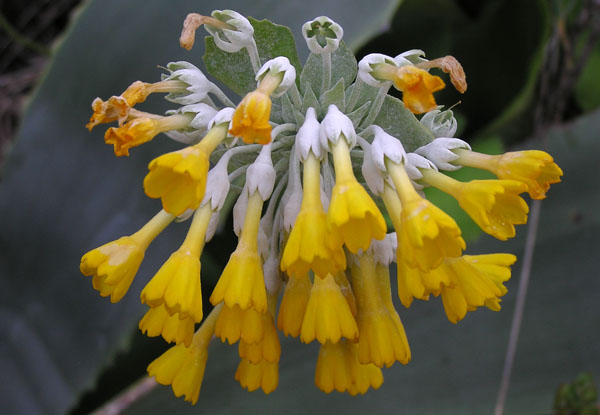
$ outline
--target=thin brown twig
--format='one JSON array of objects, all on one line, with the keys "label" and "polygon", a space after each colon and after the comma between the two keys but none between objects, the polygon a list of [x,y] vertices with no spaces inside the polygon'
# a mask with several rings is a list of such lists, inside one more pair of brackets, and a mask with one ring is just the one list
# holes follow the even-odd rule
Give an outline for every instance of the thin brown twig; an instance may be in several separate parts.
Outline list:
[{"label": "thin brown twig", "polygon": [[92,415],[119,415],[133,403],[153,390],[158,384],[152,377],[145,376],[136,382],[124,391],[93,412]]}]

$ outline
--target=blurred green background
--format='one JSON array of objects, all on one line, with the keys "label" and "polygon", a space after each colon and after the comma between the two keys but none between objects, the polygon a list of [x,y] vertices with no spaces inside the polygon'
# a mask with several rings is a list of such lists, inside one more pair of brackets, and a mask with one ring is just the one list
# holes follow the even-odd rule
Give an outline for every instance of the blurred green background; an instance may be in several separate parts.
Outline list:
[{"label": "blurred green background", "polygon": [[[121,93],[133,80],[158,81],[162,64],[183,59],[202,67],[203,42],[199,41],[190,53],[178,47],[178,37],[185,14],[230,8],[243,14],[289,26],[296,37],[301,62],[309,55],[299,31],[303,22],[325,14],[344,26],[344,40],[360,57],[373,51],[393,55],[412,48],[424,49],[430,59],[451,53],[463,64],[470,87],[462,97],[450,88],[440,93],[437,102],[453,106],[460,125],[458,136],[486,152],[500,152],[508,148],[539,148],[549,151],[566,173],[563,182],[553,186],[542,206],[528,297],[505,414],[572,413],[552,409],[557,389],[583,372],[600,377],[600,214],[600,178],[596,171],[600,160],[600,19],[600,5],[595,0],[486,0],[374,0],[370,2],[331,0],[276,1],[272,0],[242,1],[74,0],[66,1],[1,1],[0,78],[0,313],[0,414],[83,414],[96,409],[144,375],[146,365],[168,346],[160,339],[143,338],[136,326],[144,311],[138,296],[142,287],[183,238],[186,226],[174,224],[152,245],[129,293],[118,305],[98,296],[77,268],[83,252],[135,230],[160,208],[158,202],[145,197],[141,185],[150,159],[177,146],[159,137],[153,144],[136,149],[129,158],[115,158],[103,141],[101,127],[90,133],[84,128],[93,98]],[[319,392],[312,381],[318,348],[283,338],[279,388],[270,395],[246,392],[233,379],[238,360],[236,347],[213,343],[198,404],[194,407],[173,396],[170,387],[158,387],[127,409],[128,414],[276,412],[294,413],[328,413],[332,411],[414,414],[492,414],[500,381],[521,264],[517,263],[499,314],[484,309],[470,314],[456,326],[447,321],[439,299],[415,303],[408,311],[398,304],[413,353],[413,362],[384,370],[385,383],[379,390],[357,397]],[[453,201],[433,192],[429,196],[457,218],[470,240],[468,253],[509,252],[523,256],[526,227],[519,230],[516,238],[504,244],[481,235]],[[229,222],[208,246],[202,258],[204,295],[208,295],[235,244]],[[142,108],[151,112],[165,111],[167,103],[154,96]],[[463,168],[460,178],[474,177],[473,172]]]}]

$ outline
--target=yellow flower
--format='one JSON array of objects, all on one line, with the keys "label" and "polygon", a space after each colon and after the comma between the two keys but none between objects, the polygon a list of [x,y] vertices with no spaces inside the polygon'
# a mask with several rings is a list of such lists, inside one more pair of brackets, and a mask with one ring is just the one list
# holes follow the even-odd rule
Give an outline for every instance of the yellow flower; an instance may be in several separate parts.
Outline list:
[{"label": "yellow flower", "polygon": [[118,96],[112,96],[107,102],[97,97],[92,103],[92,107],[93,113],[88,124],[85,127],[90,131],[97,125],[104,123],[108,123],[119,120],[120,121],[126,119],[129,113],[130,107],[125,98]]},{"label": "yellow flower", "polygon": [[239,364],[235,374],[235,378],[241,385],[243,387],[249,391],[254,391],[261,387],[265,394],[269,394],[277,388],[279,379],[278,374],[278,362],[269,362],[264,360],[257,364],[253,364],[247,360],[242,359]]},{"label": "yellow flower", "polygon": [[160,198],[166,211],[176,216],[180,215],[188,209],[196,209],[204,196],[207,175],[209,167],[209,157],[213,150],[225,138],[227,130],[226,125],[220,124],[210,130],[200,143],[181,150],[164,154],[151,161],[149,165],[149,171],[144,180],[144,189],[147,195],[152,198]]},{"label": "yellow flower", "polygon": [[410,352],[402,324],[398,326],[390,314],[389,308],[385,304],[379,289],[379,283],[377,279],[375,262],[373,256],[368,254],[364,254],[358,257],[360,265],[353,263],[351,267],[352,285],[357,301],[358,314],[356,319],[360,335],[358,340],[359,350],[359,361],[364,364],[371,363],[379,367],[385,366],[390,367],[396,360],[405,364],[410,361]]},{"label": "yellow flower", "polygon": [[398,67],[394,80],[394,86],[403,93],[402,99],[406,107],[413,113],[418,114],[427,112],[437,108],[433,93],[445,88],[445,84],[440,77],[431,75],[425,70],[409,65]]},{"label": "yellow flower", "polygon": [[253,308],[260,313],[265,312],[267,305],[266,292],[261,260],[257,245],[258,231],[263,202],[258,191],[249,198],[244,224],[236,250],[231,256],[216,285],[210,299],[213,306],[223,301],[230,308],[237,304],[242,309]]},{"label": "yellow flower", "polygon": [[192,343],[188,349],[182,344],[175,345],[152,362],[147,369],[149,375],[155,377],[157,382],[163,385],[171,385],[174,394],[178,397],[185,395],[185,400],[194,404],[197,402],[205,370],[208,353],[208,347],[213,334],[217,316],[221,307],[216,306],[198,330],[193,337]]},{"label": "yellow flower", "polygon": [[400,300],[405,307],[409,308],[412,303],[413,298],[424,300],[429,300],[429,294],[439,295],[442,287],[450,285],[450,280],[447,273],[447,268],[443,262],[439,267],[426,272],[421,271],[417,268],[411,267],[399,258],[397,264],[397,271],[398,293]]},{"label": "yellow flower", "polygon": [[301,328],[301,342],[308,343],[316,339],[322,344],[327,341],[338,342],[342,336],[346,338],[354,340],[358,337],[358,328],[347,301],[342,294],[332,275],[328,275],[324,278],[315,278],[311,291],[308,303]]},{"label": "yellow flower", "polygon": [[441,292],[444,308],[448,318],[451,322],[456,323],[465,317],[467,311],[471,311],[481,306],[486,306],[495,311],[499,310],[500,297],[506,293],[506,288],[501,284],[510,278],[510,265],[517,259],[512,254],[491,254],[479,256],[466,256],[448,260],[448,265],[452,271],[449,275],[451,280],[451,285],[442,288]]},{"label": "yellow flower", "polygon": [[290,277],[285,286],[283,297],[280,304],[277,321],[278,328],[287,336],[298,337],[301,329],[303,320],[311,291],[312,284],[307,274],[301,278]]},{"label": "yellow flower", "polygon": [[183,343],[186,347],[190,346],[194,332],[195,322],[193,318],[189,317],[181,319],[179,314],[170,315],[167,311],[163,304],[156,307],[151,307],[146,313],[139,323],[139,328],[145,336],[154,337],[161,335],[169,343],[174,342],[177,344]]},{"label": "yellow flower", "polygon": [[191,317],[195,321],[199,323],[202,319],[202,299],[200,283],[200,260],[196,255],[181,249],[172,254],[141,292],[141,302],[156,307],[163,304],[171,315],[177,313],[183,318]]},{"label": "yellow flower", "polygon": [[369,246],[372,239],[384,239],[387,228],[384,218],[374,202],[363,187],[357,181],[353,173],[348,144],[344,138],[340,137],[333,149],[336,182],[332,194],[327,216],[328,223],[332,234],[329,238],[333,247],[344,243],[351,252],[356,253],[359,249],[366,250]]},{"label": "yellow flower", "polygon": [[434,170],[425,170],[423,174],[424,180],[428,183],[449,194],[455,198],[459,204],[479,226],[483,230],[501,240],[505,240],[515,236],[514,224],[523,224],[527,222],[527,214],[529,209],[526,203],[519,195],[527,190],[527,185],[513,180],[473,180],[469,182],[460,182]]},{"label": "yellow flower", "polygon": [[[397,191],[400,201],[397,208],[386,202],[387,209],[394,209],[390,213],[398,238],[398,260],[402,259],[410,266],[427,272],[438,267],[446,257],[459,257],[466,245],[461,236],[461,230],[451,217],[418,194],[414,188],[403,166],[390,162],[386,164]],[[389,188],[386,184],[384,191],[387,186],[389,195]]]},{"label": "yellow flower", "polygon": [[551,184],[560,182],[563,172],[550,155],[545,152],[536,150],[527,150],[523,151],[509,152],[499,155],[487,155],[462,149],[454,151],[459,155],[459,159],[454,162],[458,164],[488,170],[495,174],[498,178],[518,181],[527,185],[527,190],[531,198],[536,199],[543,199]]},{"label": "yellow flower", "polygon": [[105,143],[114,145],[114,152],[116,156],[129,156],[129,149],[150,141],[160,132],[158,120],[150,118],[143,117],[134,119],[117,128],[112,127],[107,130],[104,137]]},{"label": "yellow flower", "polygon": [[264,328],[262,322],[262,314],[251,308],[243,310],[237,305],[230,307],[224,304],[217,320],[215,330],[215,336],[220,338],[222,342],[228,341],[230,345],[241,339],[243,341],[247,343],[257,343],[261,341],[264,335]]},{"label": "yellow flower", "polygon": [[269,122],[271,109],[271,100],[269,94],[256,90],[247,94],[240,103],[233,114],[232,123],[232,127],[229,132],[233,135],[242,138],[245,143],[251,143],[268,144],[271,140],[271,132],[272,128]]},{"label": "yellow flower", "polygon": [[404,327],[393,303],[391,289],[389,266],[378,263],[376,265],[376,275],[378,288],[380,296],[391,318],[395,325],[397,330],[401,337],[407,353],[406,364],[411,360],[411,353]]},{"label": "yellow flower", "polygon": [[93,276],[93,287],[104,297],[110,295],[113,303],[118,302],[125,294],[129,288],[136,274],[143,259],[145,251],[150,243],[175,217],[162,211],[137,232],[101,246],[86,253],[81,259],[80,270],[84,276]]},{"label": "yellow flower", "polygon": [[209,203],[196,210],[187,236],[181,247],[172,254],[141,292],[141,301],[155,308],[163,303],[170,315],[178,313],[181,319],[190,317],[196,322],[201,322],[203,313],[200,275],[201,271],[200,257],[204,244],[205,236],[210,219],[213,213]]},{"label": "yellow flower", "polygon": [[309,270],[313,270],[318,276],[323,277],[329,273],[334,274],[346,268],[346,259],[342,246],[330,247],[327,243],[329,236],[327,225],[327,215],[323,209],[320,197],[320,165],[318,160],[311,152],[304,164],[304,183],[303,196],[301,208],[284,249],[281,261],[281,269],[294,277],[300,278],[306,274]]},{"label": "yellow flower", "polygon": [[354,317],[357,313],[357,306],[355,297],[353,292],[352,287],[347,277],[345,272],[340,272],[334,275],[334,279],[336,283],[339,287],[343,296],[344,296],[347,302],[351,312]]},{"label": "yellow flower", "polygon": [[317,362],[315,377],[315,383],[318,388],[326,393],[330,393],[334,390],[340,392],[344,392],[348,391],[352,396],[359,394],[363,394],[371,387],[378,389],[383,382],[383,376],[380,369],[371,364],[364,365],[359,362],[358,357],[358,345],[343,339],[337,343],[327,342],[321,345]]},{"label": "yellow flower", "polygon": [[238,346],[239,356],[244,359],[254,364],[258,364],[264,360],[271,363],[279,361],[281,353],[281,347],[275,325],[271,313],[267,311],[267,312],[261,314],[261,324],[263,328],[264,335],[260,341],[253,343],[248,343],[242,340],[240,342]]}]

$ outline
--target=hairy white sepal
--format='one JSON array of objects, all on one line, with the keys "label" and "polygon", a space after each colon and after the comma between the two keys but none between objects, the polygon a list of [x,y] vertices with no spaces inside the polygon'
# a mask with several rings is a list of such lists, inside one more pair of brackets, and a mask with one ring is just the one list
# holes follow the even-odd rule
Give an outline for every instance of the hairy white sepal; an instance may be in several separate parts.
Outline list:
[{"label": "hairy white sepal", "polygon": [[183,61],[179,61],[167,63],[167,68],[170,72],[169,76],[163,73],[162,78],[163,81],[177,80],[186,83],[188,86],[184,92],[171,92],[164,97],[168,101],[182,105],[187,105],[200,102],[207,98],[209,92],[213,91],[218,88],[215,84],[208,80],[201,70],[189,62]]},{"label": "hairy white sepal", "polygon": [[292,65],[287,57],[280,56],[266,62],[259,70],[256,75],[255,79],[260,82],[268,72],[273,75],[283,72],[283,77],[278,87],[273,92],[271,95],[275,98],[282,96],[295,82],[296,78],[296,71],[294,66]]},{"label": "hairy white sepal", "polygon": [[175,110],[170,110],[166,112],[167,115],[180,114],[194,114],[194,118],[191,120],[186,129],[169,131],[164,133],[173,140],[186,144],[194,144],[200,141],[207,132],[208,130],[208,124],[217,112],[212,106],[204,103],[197,103],[195,104],[187,105]]},{"label": "hairy white sepal", "polygon": [[372,76],[373,65],[382,64],[386,64],[398,66],[394,59],[386,55],[377,53],[373,53],[367,55],[360,60],[358,64],[358,78],[368,85],[379,88],[388,87],[390,86],[392,82],[388,80],[379,80]]},{"label": "hairy white sepal", "polygon": [[248,168],[246,174],[246,184],[249,194],[251,195],[258,191],[263,201],[269,200],[274,187],[276,177],[276,173],[272,162],[270,148],[270,144],[263,147],[263,148],[254,162]]},{"label": "hairy white sepal", "polygon": [[363,150],[363,162],[361,168],[362,174],[370,191],[377,196],[382,194],[384,189],[384,178],[380,170],[376,165],[373,159],[371,151],[371,147],[366,140],[358,140]]},{"label": "hairy white sepal", "polygon": [[398,66],[403,66],[409,64],[416,65],[423,62],[425,62],[428,60],[424,58],[425,52],[419,49],[411,49],[413,50],[406,51],[394,57],[394,60]]},{"label": "hairy white sepal", "polygon": [[434,140],[430,143],[417,149],[415,152],[420,155],[430,160],[438,169],[443,170],[452,171],[460,169],[461,166],[451,164],[460,157],[452,151],[458,149],[471,149],[470,145],[464,141],[456,138],[446,138],[442,137]]},{"label": "hairy white sepal", "polygon": [[228,132],[226,137],[223,141],[226,147],[230,148],[234,146],[237,142],[238,138],[228,133],[231,128],[231,122],[235,109],[230,107],[226,107],[217,112],[215,116],[212,118],[208,124],[208,129],[211,129],[213,126],[226,123],[228,124]]},{"label": "hairy white sepal", "polygon": [[385,266],[389,266],[395,259],[395,255],[397,246],[397,242],[396,233],[392,233],[386,234],[386,237],[382,240],[377,240],[373,239],[366,253],[372,254],[374,259],[376,263],[381,264]]},{"label": "hairy white sepal", "polygon": [[441,111],[439,108],[426,113],[420,120],[421,124],[430,130],[436,138],[445,137],[449,138],[454,137],[457,129],[457,121],[451,110]]},{"label": "hairy white sepal", "polygon": [[372,125],[370,128],[375,136],[371,145],[371,154],[374,163],[380,171],[384,172],[388,171],[385,165],[386,158],[396,164],[404,163],[406,159],[406,153],[400,140],[388,134],[380,127],[376,125]]},{"label": "hairy white sepal", "polygon": [[[343,28],[338,24],[326,16],[321,16],[303,24],[302,29],[302,34],[310,51],[315,54],[332,53],[339,47],[339,43],[343,36]],[[328,28],[334,32],[335,38],[325,36],[326,45],[322,46],[318,41],[316,35],[310,33],[313,29],[314,22],[319,26],[323,26],[327,24]]]},{"label": "hairy white sepal", "polygon": [[235,53],[254,42],[253,36],[254,34],[254,29],[248,20],[240,14],[231,10],[214,10],[211,14],[211,16],[228,24],[236,28],[234,30],[217,28],[206,24],[204,26],[211,36],[212,35],[215,43],[218,48],[226,52]]},{"label": "hairy white sepal", "polygon": [[214,236],[217,230],[219,223],[220,216],[220,212],[216,211],[218,212],[213,212],[209,221],[205,237],[205,242],[207,243],[211,241]]},{"label": "hairy white sepal", "polygon": [[239,238],[243,226],[248,205],[248,200],[249,198],[247,185],[245,185],[234,206],[233,211],[233,226],[234,232]]},{"label": "hairy white sepal", "polygon": [[290,232],[292,228],[300,209],[303,195],[303,191],[301,183],[298,158],[294,154],[292,157],[288,180],[288,185],[281,199],[281,206],[283,206],[283,228],[288,232]]},{"label": "hairy white sepal", "polygon": [[296,134],[295,150],[298,157],[303,163],[307,159],[309,154],[311,151],[317,159],[321,159],[323,157],[323,153],[319,136],[320,132],[320,125],[317,119],[315,108],[309,107],[306,112],[306,116],[304,122]]},{"label": "hairy white sepal", "polygon": [[230,186],[228,175],[228,170],[227,166],[229,161],[227,157],[222,157],[219,161],[208,173],[205,194],[201,205],[206,205],[208,202],[213,211],[220,211],[222,208],[229,192]]},{"label": "hairy white sepal", "polygon": [[281,287],[282,279],[279,263],[280,263],[280,259],[276,251],[278,250],[271,250],[270,254],[266,259],[263,265],[263,269],[265,285],[266,290],[268,294],[273,295],[278,293]]},{"label": "hairy white sepal", "polygon": [[335,145],[342,135],[343,135],[350,149],[356,145],[357,139],[356,133],[352,121],[338,109],[336,105],[332,104],[328,108],[327,114],[320,125],[320,139],[322,147],[330,151],[331,147],[330,143]]},{"label": "hairy white sepal", "polygon": [[418,190],[423,189],[424,186],[417,182],[423,178],[423,176],[420,170],[423,169],[432,169],[437,171],[437,167],[433,163],[427,159],[415,153],[407,153],[407,161],[404,166],[407,174],[413,183],[414,187]]}]

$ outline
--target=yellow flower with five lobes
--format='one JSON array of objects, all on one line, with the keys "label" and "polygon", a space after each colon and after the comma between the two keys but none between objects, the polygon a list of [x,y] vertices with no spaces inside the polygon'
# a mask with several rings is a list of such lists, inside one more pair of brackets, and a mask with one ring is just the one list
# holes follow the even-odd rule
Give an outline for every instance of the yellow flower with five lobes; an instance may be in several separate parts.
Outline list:
[{"label": "yellow flower with five lobes", "polygon": [[277,326],[286,336],[299,337],[303,320],[309,300],[312,284],[307,273],[301,278],[294,277],[290,277],[285,286],[283,297],[280,304],[277,320]]},{"label": "yellow flower with five lobes", "polygon": [[425,182],[453,196],[458,202],[462,209],[466,211],[481,229],[501,240],[505,240],[515,236],[514,224],[526,224],[527,216],[529,209],[526,203],[519,195],[527,190],[527,185],[513,180],[473,180],[469,182],[460,182],[434,170],[429,169],[421,171]]},{"label": "yellow flower with five lobes", "polygon": [[166,385],[171,385],[173,391],[176,397],[185,396],[185,400],[193,404],[197,402],[205,370],[208,353],[208,348],[213,334],[217,316],[222,306],[218,306],[214,308],[194,335],[190,347],[185,347],[183,343],[172,347],[152,362],[147,369],[149,376],[154,377],[159,384]]},{"label": "yellow flower with five lobes", "polygon": [[333,276],[329,274],[325,278],[315,277],[304,317],[302,324],[300,337],[302,342],[308,343],[316,339],[322,344],[328,341],[337,342],[343,337],[354,340],[359,336],[358,328],[355,320],[347,301],[343,295]]},{"label": "yellow flower with five lobes", "polygon": [[152,307],[148,310],[139,323],[139,328],[142,333],[150,337],[162,336],[164,340],[170,343],[174,341],[177,345],[182,343],[188,348],[192,341],[196,321],[190,316],[181,319],[178,313],[170,315],[163,304],[156,307]]},{"label": "yellow flower with five lobes", "polygon": [[498,178],[503,179],[515,180],[524,183],[531,198],[536,199],[544,199],[551,184],[560,182],[563,172],[550,155],[545,152],[536,150],[527,150],[523,151],[509,152],[499,155],[488,155],[465,150],[457,150],[458,159],[456,160],[456,164],[474,167],[487,170],[495,174]]},{"label": "yellow flower with five lobes", "polygon": [[238,346],[238,350],[240,358],[247,360],[253,364],[257,364],[264,360],[268,362],[278,362],[281,355],[281,347],[276,327],[275,326],[273,315],[276,304],[277,298],[270,296],[268,303],[271,310],[261,313],[261,323],[264,334],[262,338],[257,342],[246,342],[241,340]]},{"label": "yellow flower with five lobes", "polygon": [[279,379],[278,372],[279,365],[278,362],[269,362],[264,360],[257,364],[254,364],[245,359],[241,359],[235,374],[235,378],[240,384],[244,388],[251,392],[261,388],[265,394],[269,394],[277,388]]},{"label": "yellow flower with five lobes", "polygon": [[295,83],[296,71],[287,58],[280,56],[265,63],[256,74],[258,85],[256,90],[249,93],[244,97],[234,112],[230,132],[233,136],[241,137],[245,143],[267,144],[271,142],[271,132],[272,128],[269,122],[271,111],[271,96],[278,97],[282,95]]},{"label": "yellow flower with five lobes", "polygon": [[445,84],[440,77],[431,75],[425,70],[415,66],[412,62],[401,55],[395,58],[393,58],[380,54],[375,53],[365,56],[359,63],[359,76],[363,81],[372,86],[383,88],[389,88],[390,82],[403,93],[402,99],[406,107],[412,112],[416,114],[421,114],[436,109],[437,107],[433,93],[445,88]]},{"label": "yellow flower with five lobes", "polygon": [[145,250],[151,242],[175,217],[165,212],[161,211],[156,216],[137,232],[129,236],[125,236],[115,241],[108,243],[90,251],[81,258],[80,270],[84,276],[93,276],[93,286],[103,297],[110,296],[113,303],[118,302],[125,294],[129,288],[136,274],[143,259]]},{"label": "yellow flower with five lobes", "polygon": [[499,310],[500,297],[506,293],[506,288],[501,284],[510,278],[510,266],[517,258],[512,254],[490,254],[486,255],[465,256],[458,258],[449,259],[447,264],[450,270],[449,275],[452,284],[442,288],[441,294],[446,315],[451,322],[456,323],[465,317],[467,311],[472,311],[481,306],[485,306],[495,311]]},{"label": "yellow flower with five lobes", "polygon": [[428,300],[431,293],[436,296],[440,294],[442,287],[451,285],[447,267],[444,262],[438,267],[427,272],[423,272],[417,268],[414,268],[405,263],[400,257],[397,263],[397,275],[398,295],[403,305],[409,309],[414,297],[421,300]]},{"label": "yellow flower with five lobes", "polygon": [[371,363],[378,367],[391,366],[396,360],[406,365],[410,360],[410,351],[402,325],[398,326],[391,315],[388,307],[382,298],[382,294],[389,296],[389,292],[381,293],[376,270],[376,265],[372,254],[365,253],[359,256],[350,268],[351,272],[353,289],[357,302],[358,313],[356,319],[360,335],[358,340],[359,350],[359,361],[364,364]]},{"label": "yellow flower with five lobes", "polygon": [[[324,276],[329,273],[333,274],[342,271],[346,268],[346,259],[343,249],[340,245],[334,246],[327,243],[329,236],[327,217],[321,202],[320,169],[320,162],[314,152],[310,151],[304,160],[304,176],[302,204],[291,232],[285,246],[281,260],[281,269],[290,275],[299,278],[312,270],[317,276]],[[316,120],[314,109],[310,108],[307,114],[307,121]],[[306,121],[298,134],[301,138],[302,129],[308,125]],[[316,141],[318,145],[318,124],[317,122]],[[309,117],[311,113],[314,118]]]},{"label": "yellow flower with five lobes", "polygon": [[242,309],[237,305],[230,307],[224,304],[217,320],[215,330],[215,336],[219,338],[223,343],[227,340],[230,345],[240,340],[249,343],[257,343],[261,341],[264,336],[264,327],[262,323],[262,314],[252,308]]},{"label": "yellow flower with five lobes", "polygon": [[244,310],[251,307],[259,313],[265,312],[267,307],[266,291],[261,260],[257,245],[258,232],[263,203],[264,202],[259,192],[255,191],[249,198],[243,227],[237,248],[231,256],[212,293],[210,300],[213,305],[217,304],[223,301],[227,307],[231,308],[237,305]]},{"label": "yellow flower with five lobes", "polygon": [[141,301],[152,307],[157,307],[163,304],[170,315],[177,314],[181,320],[190,317],[196,322],[200,322],[203,316],[201,286],[201,269],[200,256],[204,246],[207,229],[213,212],[208,203],[198,209],[195,213],[188,233],[185,240],[179,249],[172,254],[141,292]]},{"label": "yellow flower with five lobes", "polygon": [[320,139],[323,147],[332,149],[336,179],[327,214],[327,219],[331,233],[330,238],[330,245],[334,247],[345,244],[349,251],[356,253],[360,249],[366,250],[372,239],[384,239],[387,228],[384,218],[375,203],[355,177],[350,156],[350,148],[355,144],[357,139],[351,120],[334,105],[330,105],[326,116],[321,124]]},{"label": "yellow flower with five lobes", "polygon": [[317,362],[315,374],[315,383],[318,388],[326,393],[330,393],[334,390],[341,392],[347,392],[353,396],[366,393],[369,388],[377,389],[383,384],[383,377],[381,369],[372,364],[361,364],[358,359],[358,345],[342,338],[339,342],[333,343],[329,341],[321,345]]},{"label": "yellow flower with five lobes", "polygon": [[164,209],[168,212],[176,216],[180,215],[188,209],[197,209],[204,196],[209,165],[209,157],[212,152],[227,136],[227,123],[223,122],[213,126],[199,144],[181,150],[164,154],[151,161],[149,165],[149,171],[144,180],[144,189],[147,195],[152,198],[160,198]]},{"label": "yellow flower with five lobes", "polygon": [[403,165],[388,161],[386,165],[389,173],[394,183],[400,202],[394,205],[385,202],[398,235],[398,257],[403,259],[409,266],[427,272],[438,267],[446,257],[459,257],[466,245],[461,236],[461,230],[451,217],[418,194],[413,185]]}]

